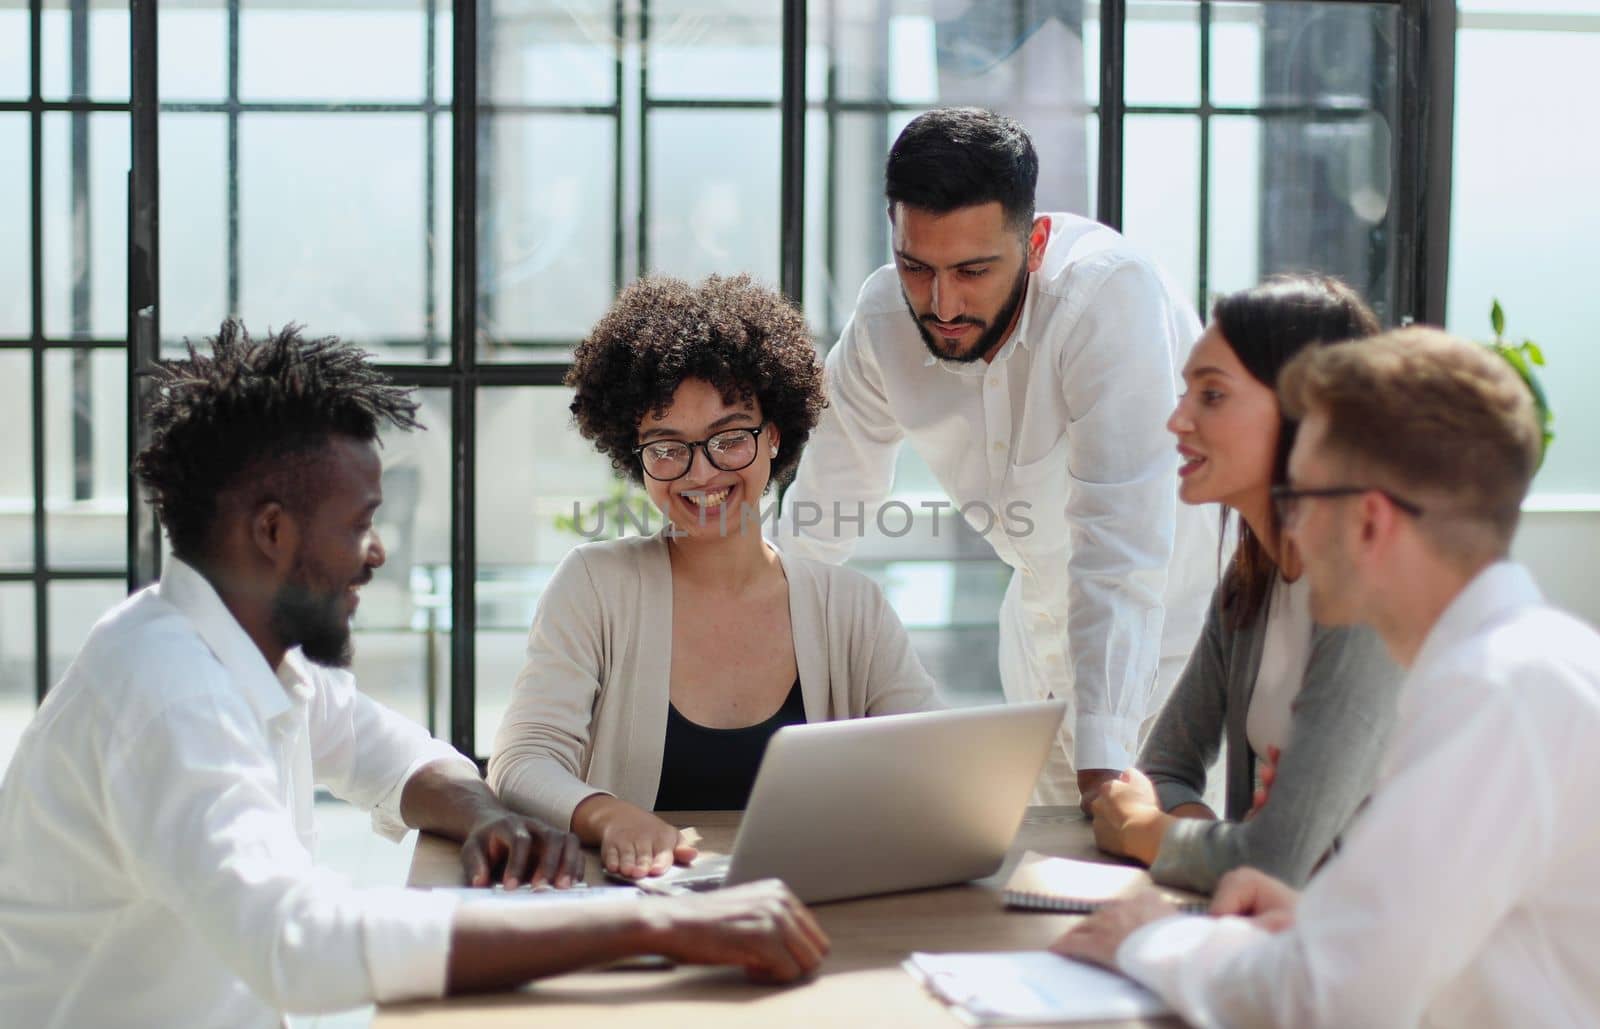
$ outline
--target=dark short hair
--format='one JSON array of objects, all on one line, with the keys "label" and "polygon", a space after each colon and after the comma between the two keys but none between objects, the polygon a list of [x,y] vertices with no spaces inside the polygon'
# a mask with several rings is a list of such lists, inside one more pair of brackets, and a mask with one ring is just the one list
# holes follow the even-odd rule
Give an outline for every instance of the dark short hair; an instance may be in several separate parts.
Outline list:
[{"label": "dark short hair", "polygon": [[1014,119],[980,108],[938,108],[914,118],[902,131],[888,152],[885,168],[885,194],[890,205],[899,204],[941,214],[961,208],[999,201],[1009,226],[1025,233],[1033,221],[1039,158],[1027,133]]},{"label": "dark short hair", "polygon": [[626,288],[578,347],[564,383],[576,390],[570,407],[580,433],[611,459],[613,467],[639,484],[644,480],[634,452],[640,422],[649,414],[663,415],[684,379],[701,378],[718,390],[726,403],[754,400],[780,434],[779,456],[772,461],[771,482],[782,483],[790,477],[825,404],[822,370],[802,315],[786,298],[743,275],[728,278],[712,275],[697,287],[666,275],[642,278]]},{"label": "dark short hair", "polygon": [[246,485],[301,511],[314,505],[315,485],[308,470],[316,453],[338,435],[373,442],[383,422],[404,429],[417,428],[412,390],[396,386],[370,363],[363,351],[332,336],[307,340],[293,324],[263,338],[252,338],[237,320],[224,321],[205,357],[190,343],[186,359],[160,361],[147,375],[155,385],[149,413],[150,441],[135,458],[134,473],[145,488],[176,555],[191,562],[205,557],[220,497]]},{"label": "dark short hair", "polygon": [[[1335,277],[1313,273],[1275,276],[1256,286],[1223,296],[1214,303],[1211,320],[1247,371],[1264,386],[1275,389],[1280,373],[1293,357],[1310,347],[1373,336],[1382,328],[1377,317],[1354,289]],[[1223,598],[1230,622],[1237,626],[1249,623],[1264,604],[1278,568],[1242,517],[1238,522],[1238,544],[1224,581]],[[1272,485],[1287,481],[1287,465],[1298,422],[1281,414],[1272,470]],[[1276,520],[1275,509],[1268,516]]]},{"label": "dark short hair", "polygon": [[1450,335],[1436,328],[1416,326],[1389,332],[1355,347],[1337,346],[1302,355],[1289,364],[1279,382],[1283,408],[1299,417],[1313,409],[1326,412],[1329,426],[1323,443],[1326,454],[1352,465],[1351,474],[1416,501],[1424,509],[1418,528],[1441,555],[1465,568],[1507,554],[1542,450],[1542,427],[1531,391],[1509,364],[1486,347]]}]

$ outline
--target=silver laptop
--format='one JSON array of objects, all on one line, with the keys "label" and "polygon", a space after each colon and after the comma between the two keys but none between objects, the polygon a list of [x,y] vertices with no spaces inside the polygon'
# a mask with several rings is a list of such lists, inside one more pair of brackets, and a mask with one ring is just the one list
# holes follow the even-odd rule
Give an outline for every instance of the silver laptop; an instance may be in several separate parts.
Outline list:
[{"label": "silver laptop", "polygon": [[669,891],[710,889],[774,877],[783,880],[798,897],[810,903],[961,882],[995,873],[1014,838],[1067,706],[1063,700],[794,725],[779,729],[767,746],[731,855],[676,869],[645,887]]}]

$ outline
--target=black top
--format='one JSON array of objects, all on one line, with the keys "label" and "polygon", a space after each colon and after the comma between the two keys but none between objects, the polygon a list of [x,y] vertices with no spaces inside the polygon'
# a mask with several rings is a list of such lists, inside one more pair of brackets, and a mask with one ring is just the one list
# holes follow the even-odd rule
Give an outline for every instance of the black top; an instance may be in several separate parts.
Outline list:
[{"label": "black top", "polygon": [[669,702],[661,775],[654,809],[659,811],[740,810],[745,809],[766,745],[775,731],[789,724],[804,724],[806,720],[800,683],[797,679],[780,709],[765,721],[751,726],[732,729],[708,728],[687,719]]}]

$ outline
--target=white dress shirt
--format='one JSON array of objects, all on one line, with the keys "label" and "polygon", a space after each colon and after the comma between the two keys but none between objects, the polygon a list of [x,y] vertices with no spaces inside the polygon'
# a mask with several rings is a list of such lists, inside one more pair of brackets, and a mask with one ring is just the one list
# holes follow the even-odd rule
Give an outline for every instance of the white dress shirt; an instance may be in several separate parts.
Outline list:
[{"label": "white dress shirt", "polygon": [[[1109,228],[1076,216],[1051,213],[1051,231],[1041,269],[1030,276],[1017,326],[992,362],[952,363],[931,357],[906,306],[894,265],[879,268],[864,284],[854,314],[826,361],[829,404],[807,446],[775,533],[782,546],[817,559],[840,562],[850,554],[861,521],[848,521],[864,506],[868,525],[889,493],[898,447],[908,439],[968,521],[1015,571],[1000,614],[1000,673],[1007,698],[1027,701],[1050,695],[1075,700],[1075,714],[1063,726],[1063,745],[1075,748],[1078,768],[1122,768],[1132,763],[1141,722],[1159,706],[1154,692],[1159,659],[1172,658],[1173,679],[1195,643],[1216,578],[1216,516],[1178,503],[1175,442],[1164,427],[1180,390],[1180,369],[1201,328],[1190,307],[1151,264]],[[903,515],[884,519],[897,528]]]},{"label": "white dress shirt", "polygon": [[315,666],[293,650],[275,673],[206,580],[192,568],[174,559],[158,585],[140,592],[103,617],[63,679],[48,695],[24,735],[0,791],[0,1021],[21,1027],[136,1026],[269,1026],[282,1024],[282,1012],[336,1010],[368,1003],[442,994],[454,899],[400,888],[357,889],[313,862],[313,782],[373,812],[375,827],[398,840],[405,832],[398,810],[402,786],[420,766],[441,759],[466,760],[448,746],[357,692],[350,674]]},{"label": "white dress shirt", "polygon": [[1200,1026],[1600,1026],[1600,818],[1593,796],[1600,773],[1600,633],[1544,603],[1530,575],[1520,566],[1503,562],[1485,570],[1453,601],[1430,632],[1401,690],[1397,720],[1372,801],[1347,836],[1344,847],[1313,879],[1299,902],[1295,926],[1272,936],[1238,918],[1175,917],[1152,923],[1129,936],[1116,955],[1121,969],[1163,995],[1185,1018]]}]

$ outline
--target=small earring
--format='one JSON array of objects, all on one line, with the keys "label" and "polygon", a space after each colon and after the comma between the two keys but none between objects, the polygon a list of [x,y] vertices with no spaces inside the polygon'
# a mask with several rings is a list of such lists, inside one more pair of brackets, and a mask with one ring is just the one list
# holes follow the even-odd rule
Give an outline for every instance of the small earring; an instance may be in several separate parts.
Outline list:
[{"label": "small earring", "polygon": [[778,448],[775,444],[771,446],[769,454],[770,458],[776,458],[778,455]]}]

